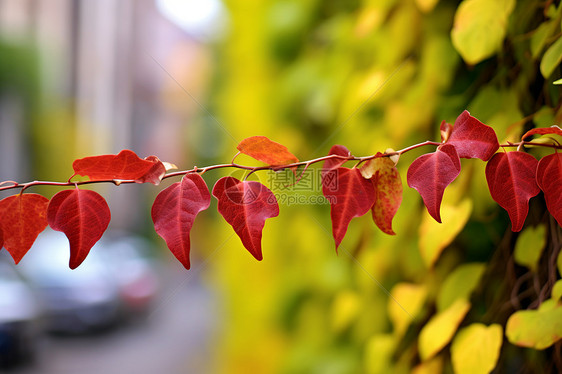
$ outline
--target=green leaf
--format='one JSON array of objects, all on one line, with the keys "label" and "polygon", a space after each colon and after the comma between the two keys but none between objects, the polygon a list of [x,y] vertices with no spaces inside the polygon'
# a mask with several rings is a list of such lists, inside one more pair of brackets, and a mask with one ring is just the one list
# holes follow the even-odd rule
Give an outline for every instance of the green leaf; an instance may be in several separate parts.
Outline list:
[{"label": "green leaf", "polygon": [[469,218],[472,211],[472,201],[466,197],[458,204],[454,205],[443,201],[441,208],[441,215],[443,224],[436,222],[428,213],[424,211],[420,228],[420,237],[419,241],[420,253],[427,267],[431,267],[439,257],[441,253],[456,237],[465,226]]},{"label": "green leaf", "polygon": [[514,256],[515,262],[536,272],[539,260],[546,243],[546,227],[543,225],[539,225],[535,227],[527,227],[520,235],[517,240],[515,247]]},{"label": "green leaf", "polygon": [[419,336],[418,347],[421,359],[424,361],[432,357],[448,344],[460,324],[471,306],[468,301],[459,299],[455,303],[445,310],[433,316],[422,329]]},{"label": "green leaf", "polygon": [[513,10],[515,5],[515,0],[465,0],[459,6],[455,15],[454,24],[451,33],[452,41],[454,46],[465,61],[470,64],[475,64],[495,54],[500,48],[506,33],[508,18]]},{"label": "green leaf", "polygon": [[503,337],[501,325],[495,324],[488,326],[478,323],[474,323],[459,331],[452,342],[451,349],[452,362],[455,374],[477,374],[481,373],[486,374],[491,372],[496,366],[499,356]]},{"label": "green leaf", "polygon": [[559,274],[560,275],[562,276],[562,251],[560,251],[557,258],[557,266]]},{"label": "green leaf", "polygon": [[460,299],[467,300],[468,302],[471,294],[478,284],[485,269],[485,264],[477,263],[470,263],[458,267],[445,279],[437,297],[436,303],[438,311],[442,311],[446,309],[456,301]]},{"label": "green leaf", "polygon": [[559,79],[553,82],[554,85],[562,85],[562,78],[560,79]]},{"label": "green leaf", "polygon": [[378,334],[371,337],[366,344],[366,362],[365,364],[368,374],[382,374],[387,373],[392,365],[392,356],[396,347],[396,340],[394,336],[390,334]]},{"label": "green leaf", "polygon": [[518,346],[532,348],[540,350],[547,348],[562,338],[562,306],[558,305],[552,298],[543,302],[538,310],[525,310],[516,312],[508,319],[506,327],[506,335],[510,343]]},{"label": "green leaf", "polygon": [[397,283],[390,292],[393,297],[388,300],[388,310],[389,316],[394,326],[395,331],[398,335],[402,335],[415,317],[419,314],[423,306],[427,296],[427,290],[424,286],[411,283]]},{"label": "green leaf", "polygon": [[544,78],[549,78],[550,76],[559,65],[562,60],[562,38],[558,38],[547,50],[542,58],[540,66],[540,70]]},{"label": "green leaf", "polygon": [[534,31],[530,41],[530,47],[532,56],[535,60],[543,50],[547,39],[551,36],[555,29],[557,25],[554,21],[547,21],[540,24],[538,28]]}]

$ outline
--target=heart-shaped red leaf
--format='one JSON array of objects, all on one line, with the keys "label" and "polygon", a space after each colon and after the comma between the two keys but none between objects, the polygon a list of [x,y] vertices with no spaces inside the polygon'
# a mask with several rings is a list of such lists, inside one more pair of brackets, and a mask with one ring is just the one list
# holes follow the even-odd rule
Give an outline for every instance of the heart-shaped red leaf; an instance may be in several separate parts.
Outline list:
[{"label": "heart-shaped red leaf", "polygon": [[241,181],[232,177],[223,177],[217,181],[213,189],[212,194],[218,199],[218,211],[231,226],[240,238],[244,246],[256,259],[261,261],[263,259],[261,245],[262,232],[266,219],[278,216],[279,210],[277,201],[273,193],[266,187],[259,182],[251,181]]},{"label": "heart-shaped red leaf", "polygon": [[378,157],[368,161],[361,169],[364,178],[368,169],[367,174],[373,184],[375,192],[375,201],[371,209],[373,219],[376,225],[385,233],[391,235],[396,235],[392,228],[392,220],[401,205],[403,188],[401,179],[393,161],[387,157]]},{"label": "heart-shaped red leaf", "polygon": [[101,237],[107,228],[111,218],[110,210],[104,198],[96,192],[89,190],[81,190],[77,188],[73,190],[67,190],[61,191],[53,196],[48,206],[47,213],[47,219],[50,227],[57,231],[65,232],[70,244],[70,255],[69,268],[74,269],[80,265],[87,256],[90,250]]},{"label": "heart-shaped red leaf", "polygon": [[[327,159],[324,163],[322,169],[324,173],[329,171],[333,169],[336,169],[343,165],[348,160],[337,158],[333,158],[331,159]],[[328,155],[336,155],[348,157],[351,155],[350,151],[346,147],[342,145],[335,145],[331,147]]]},{"label": "heart-shaped red leaf", "polygon": [[536,174],[538,161],[531,155],[523,152],[515,151],[514,152],[500,153],[495,154],[487,164],[485,172],[487,181],[492,198],[503,208],[508,212],[512,225],[512,231],[517,232],[521,230],[525,221],[528,211],[530,198],[536,196],[540,191],[536,181]]},{"label": "heart-shaped red leaf", "polygon": [[539,187],[544,193],[547,208],[552,215],[561,227],[562,225],[562,153],[555,153],[544,157],[538,162],[536,179]]},{"label": "heart-shaped red leaf", "polygon": [[166,170],[162,162],[155,156],[150,156],[143,160],[130,150],[122,150],[118,155],[104,155],[87,157],[73,161],[74,175],[88,176],[92,180],[108,180],[112,179],[123,180],[133,180],[138,183],[143,183],[147,182],[158,185],[165,174]]},{"label": "heart-shaped red leaf", "polygon": [[0,226],[4,242],[4,246],[17,264],[29,250],[38,236],[47,226],[47,220],[46,216],[49,200],[41,195],[35,194],[20,194],[7,197],[0,201]]},{"label": "heart-shaped red leaf", "polygon": [[347,231],[350,222],[352,218],[362,216],[370,210],[375,201],[375,193],[372,182],[362,176],[360,170],[355,168],[351,169],[343,167],[340,167],[326,172],[322,177],[322,186],[323,194],[330,203],[331,209],[332,230],[335,241],[336,252]]},{"label": "heart-shaped red leaf", "polygon": [[202,211],[208,208],[210,204],[210,194],[206,184],[202,177],[198,174],[186,174],[181,181],[173,184],[159,193],[154,201],[151,212],[152,219],[154,223],[155,230],[166,242],[169,249],[179,261],[183,264],[186,269],[190,269],[189,251],[190,253],[190,232],[197,214]]},{"label": "heart-shaped red leaf", "polygon": [[[498,149],[499,145],[497,137],[494,130],[489,126],[485,125],[465,110],[456,120],[454,126],[446,143],[455,146],[457,153],[460,158],[478,158],[484,161],[489,160]],[[441,127],[443,131],[443,123]]]},{"label": "heart-shaped red leaf", "polygon": [[556,126],[550,126],[552,127],[542,128],[535,128],[530,130],[524,134],[521,138],[521,139],[525,139],[530,136],[537,134],[538,135],[545,135],[550,134],[562,136],[562,130],[560,127]]},{"label": "heart-shaped red leaf", "polygon": [[461,168],[460,160],[454,145],[445,143],[437,148],[436,152],[425,154],[417,158],[410,166],[407,173],[407,178],[408,186],[417,190],[420,194],[429,213],[437,222],[441,223],[440,211],[440,207],[445,188],[459,175]]},{"label": "heart-shaped red leaf", "polygon": [[263,136],[253,136],[243,140],[238,144],[237,148],[240,152],[252,157],[257,160],[273,166],[294,163],[298,162],[298,158],[293,155],[286,147]]}]

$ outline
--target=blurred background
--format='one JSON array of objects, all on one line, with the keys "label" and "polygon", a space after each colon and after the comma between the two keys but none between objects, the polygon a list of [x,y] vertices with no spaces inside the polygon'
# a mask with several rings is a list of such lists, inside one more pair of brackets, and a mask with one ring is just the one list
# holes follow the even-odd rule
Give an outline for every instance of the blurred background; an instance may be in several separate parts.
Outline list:
[{"label": "blurred background", "polygon": [[[326,155],[333,144],[344,144],[357,156],[438,139],[441,120],[452,123],[464,109],[495,129],[501,141],[516,140],[527,127],[560,124],[560,89],[551,83],[560,76],[558,55],[543,71],[540,59],[561,34],[559,1],[506,1],[506,10],[482,13],[483,25],[500,23],[500,38],[482,53],[465,52],[451,35],[460,0],[271,0],[267,1],[191,0],[0,0],[0,160],[0,180],[68,180],[75,158],[130,149],[142,157],[154,155],[183,169],[230,161],[241,139],[261,134],[284,145],[302,161]],[[443,305],[435,306],[443,283],[454,270],[467,269],[473,286],[459,285],[474,305],[465,322],[502,323],[521,305],[507,305],[514,284],[525,269],[510,258],[513,244],[508,218],[488,194],[482,161],[463,162],[462,176],[447,189],[441,210],[445,226],[432,222],[416,192],[405,185],[406,168],[422,151],[407,153],[398,165],[404,184],[404,199],[393,224],[395,237],[378,232],[369,215],[353,220],[337,255],[334,250],[328,204],[321,202],[317,168],[303,189],[287,188],[286,174],[255,173],[252,177],[269,186],[280,200],[280,216],[267,221],[263,237],[264,261],[256,262],[216,211],[216,202],[198,217],[191,233],[191,270],[185,271],[153,231],[149,207],[159,191],[174,181],[167,180],[160,185],[95,186],[108,201],[113,216],[108,232],[81,267],[74,271],[66,269],[68,250],[65,237],[47,230],[17,267],[5,256],[5,303],[6,316],[0,345],[6,369],[18,373],[320,373],[451,372],[451,358],[447,349],[429,360],[419,360],[417,342],[420,329]],[[510,346],[501,351],[501,370],[524,364],[537,371],[545,370],[549,350],[526,355]],[[220,176],[244,174],[222,169],[204,174],[209,189]],[[538,224],[543,219],[544,207],[538,202],[529,218]],[[58,189],[51,187],[33,190],[50,198]],[[240,157],[237,162],[255,165],[251,159]]]}]

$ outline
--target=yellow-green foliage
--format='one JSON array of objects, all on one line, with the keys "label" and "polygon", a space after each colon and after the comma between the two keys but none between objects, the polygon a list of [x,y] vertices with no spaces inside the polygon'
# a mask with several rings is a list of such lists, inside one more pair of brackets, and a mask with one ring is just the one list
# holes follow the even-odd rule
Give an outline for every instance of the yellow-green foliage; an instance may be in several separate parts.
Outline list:
[{"label": "yellow-green foliage", "polygon": [[[505,269],[516,239],[510,236],[507,215],[491,201],[484,178],[484,163],[476,159],[463,166],[463,175],[445,195],[444,224],[427,223],[419,194],[405,186],[406,169],[417,154],[412,151],[397,163],[404,183],[404,199],[392,226],[398,235],[392,237],[379,233],[369,216],[354,219],[336,256],[332,239],[328,205],[315,203],[289,205],[280,200],[280,216],[266,222],[263,238],[264,260],[258,263],[246,252],[228,224],[217,219],[206,245],[217,250],[205,271],[221,290],[220,330],[215,343],[216,373],[360,373],[426,372],[479,370],[485,372],[495,367],[501,354],[506,358],[500,364],[509,366],[510,359],[517,356],[520,363],[527,357],[514,346],[500,348],[502,331],[516,307],[527,308],[534,298],[510,303],[513,285]],[[560,88],[550,83],[560,77],[559,57],[553,56],[560,43],[560,4],[537,1],[484,1],[392,0],[338,1],[307,0],[231,1],[226,1],[230,16],[230,34],[216,53],[220,66],[215,107],[234,140],[225,135],[225,158],[245,136],[263,135],[283,144],[302,160],[325,155],[333,144],[345,144],[355,155],[369,155],[390,147],[397,149],[425,140],[437,140],[441,119],[451,123],[464,108],[495,129],[502,141],[514,139],[548,112],[550,121],[559,121]],[[493,351],[485,352],[468,340],[488,335]],[[531,369],[543,371],[549,356],[535,356]],[[469,282],[449,277],[458,268],[458,274],[468,271]],[[464,351],[487,355],[480,365]],[[305,196],[322,195],[317,185],[304,192]],[[270,186],[269,173],[253,176]],[[512,279],[527,270],[512,265]],[[510,339],[519,339],[524,330],[517,330]],[[272,191],[279,195],[290,192],[278,187]]]}]

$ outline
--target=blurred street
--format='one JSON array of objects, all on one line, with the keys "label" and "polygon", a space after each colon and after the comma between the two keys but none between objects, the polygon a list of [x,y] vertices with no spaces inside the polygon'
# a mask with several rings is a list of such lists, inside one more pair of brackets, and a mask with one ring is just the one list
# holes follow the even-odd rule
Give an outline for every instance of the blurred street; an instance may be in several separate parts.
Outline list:
[{"label": "blurred street", "polygon": [[34,362],[27,366],[5,372],[16,374],[50,374],[79,373],[83,374],[112,373],[204,373],[208,371],[209,355],[207,351],[209,337],[213,330],[214,317],[209,311],[214,310],[212,294],[201,285],[192,272],[183,271],[174,265],[175,272],[164,268],[167,279],[164,279],[159,297],[149,315],[144,319],[127,323],[114,329],[87,335],[46,336],[39,346],[39,352]]}]

